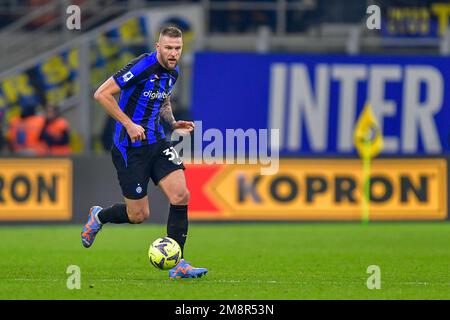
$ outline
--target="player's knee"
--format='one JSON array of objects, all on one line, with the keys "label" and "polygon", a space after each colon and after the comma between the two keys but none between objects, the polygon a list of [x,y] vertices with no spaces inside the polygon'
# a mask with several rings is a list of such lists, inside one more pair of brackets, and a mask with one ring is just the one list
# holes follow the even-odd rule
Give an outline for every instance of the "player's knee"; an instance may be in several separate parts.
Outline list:
[{"label": "player's knee", "polygon": [[182,189],[177,192],[173,193],[170,198],[170,203],[176,205],[187,205],[189,201],[190,197],[190,193],[188,189],[186,188],[187,189]]},{"label": "player's knee", "polygon": [[149,208],[145,207],[141,208],[140,208],[133,210],[132,209],[129,213],[129,219],[131,223],[135,224],[139,224],[143,222],[149,218],[150,214]]}]

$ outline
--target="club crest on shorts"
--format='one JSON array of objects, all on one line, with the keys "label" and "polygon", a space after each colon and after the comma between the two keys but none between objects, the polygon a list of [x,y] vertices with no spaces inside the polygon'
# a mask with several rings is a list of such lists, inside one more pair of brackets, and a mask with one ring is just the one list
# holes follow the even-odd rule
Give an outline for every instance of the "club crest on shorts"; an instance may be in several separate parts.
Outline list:
[{"label": "club crest on shorts", "polygon": [[139,185],[141,184],[138,184],[136,189],[136,193],[140,194],[140,192],[141,194],[143,190],[141,186]]}]

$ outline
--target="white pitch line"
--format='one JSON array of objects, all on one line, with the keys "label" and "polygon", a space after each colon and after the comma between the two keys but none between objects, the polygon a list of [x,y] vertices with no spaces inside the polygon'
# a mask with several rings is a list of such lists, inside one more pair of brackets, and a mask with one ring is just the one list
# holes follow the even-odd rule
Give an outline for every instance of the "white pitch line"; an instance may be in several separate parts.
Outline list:
[{"label": "white pitch line", "polygon": [[[267,280],[219,280],[209,280],[204,278],[202,279],[195,279],[200,282],[213,283],[224,283],[237,284],[241,283],[244,284],[248,283],[255,284],[276,284],[283,285],[287,284],[292,285],[308,285],[321,284],[338,285],[342,285],[344,281],[343,282],[329,281],[289,281]],[[114,279],[110,278],[106,278],[102,279],[89,279],[88,283],[103,282],[138,282],[140,283],[150,281],[165,281],[167,280],[153,279],[126,279],[118,278]],[[36,282],[64,282],[68,279],[50,279],[16,278],[5,278],[0,280],[0,282],[5,281],[13,281]],[[402,285],[409,285],[420,286],[437,285],[450,286],[450,282],[446,283],[438,282],[440,283],[420,282],[413,282],[388,282],[389,286]],[[355,282],[351,282],[354,284]]]}]

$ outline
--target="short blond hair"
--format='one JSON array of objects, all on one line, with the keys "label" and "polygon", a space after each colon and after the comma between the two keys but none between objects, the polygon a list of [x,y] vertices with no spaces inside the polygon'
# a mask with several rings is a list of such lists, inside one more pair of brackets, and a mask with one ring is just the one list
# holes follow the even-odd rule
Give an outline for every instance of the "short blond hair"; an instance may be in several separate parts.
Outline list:
[{"label": "short blond hair", "polygon": [[163,36],[167,36],[173,38],[177,38],[182,37],[182,31],[178,28],[174,26],[166,26],[162,28],[160,32],[160,38]]}]

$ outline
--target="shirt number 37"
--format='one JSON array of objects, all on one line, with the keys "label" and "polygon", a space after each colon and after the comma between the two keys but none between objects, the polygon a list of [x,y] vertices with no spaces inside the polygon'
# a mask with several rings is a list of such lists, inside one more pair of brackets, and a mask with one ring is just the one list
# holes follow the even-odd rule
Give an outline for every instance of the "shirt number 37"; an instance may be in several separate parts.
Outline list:
[{"label": "shirt number 37", "polygon": [[175,147],[171,147],[164,150],[163,149],[163,154],[168,157],[168,160],[171,161],[177,165],[180,165],[182,162],[181,157],[180,159],[178,152],[173,148]]}]

